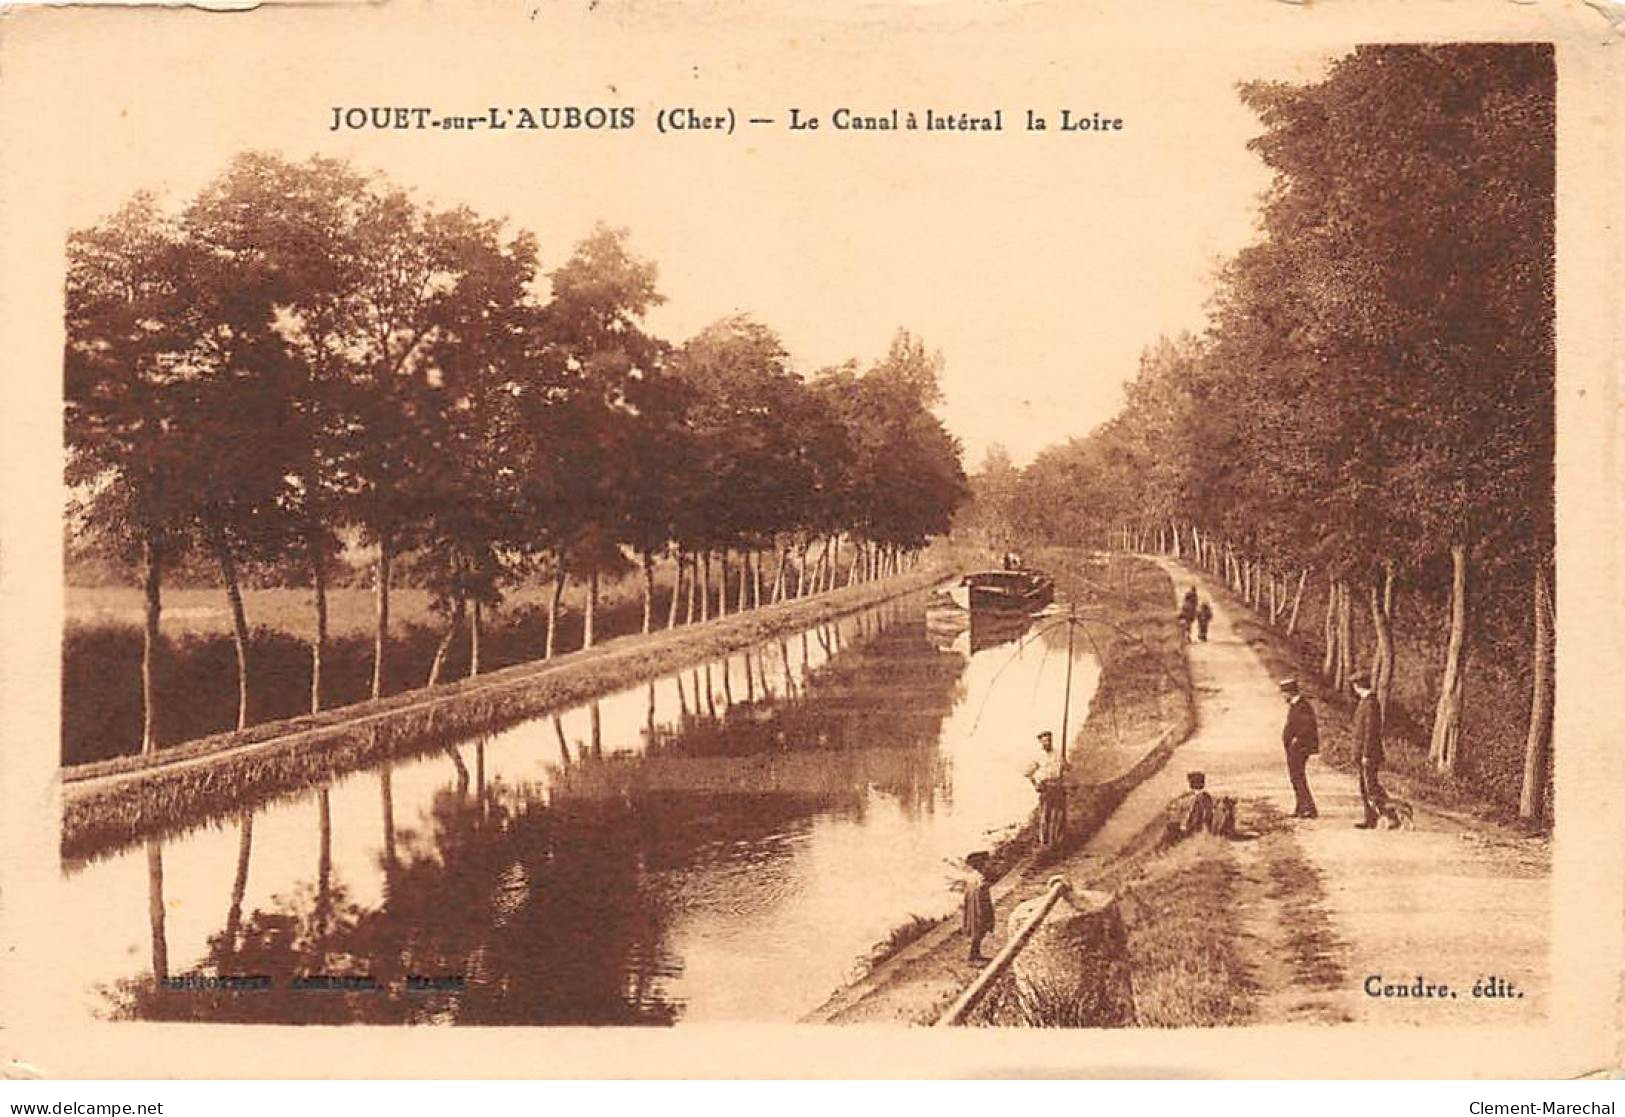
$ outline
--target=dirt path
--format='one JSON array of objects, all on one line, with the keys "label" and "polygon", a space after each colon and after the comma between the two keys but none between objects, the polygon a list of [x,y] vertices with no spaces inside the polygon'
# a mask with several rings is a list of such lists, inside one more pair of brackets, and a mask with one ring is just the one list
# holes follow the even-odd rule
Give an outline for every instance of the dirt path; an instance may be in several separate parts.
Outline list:
[{"label": "dirt path", "polygon": [[[1311,760],[1308,775],[1321,817],[1295,821],[1279,738],[1284,702],[1256,653],[1235,636],[1224,606],[1217,602],[1209,641],[1190,647],[1201,729],[1165,773],[1164,791],[1190,767],[1207,767],[1210,789],[1267,803],[1278,812],[1324,896],[1320,912],[1301,913],[1311,923],[1324,916],[1324,962],[1342,969],[1340,988],[1318,997],[1331,1017],[1384,1024],[1524,1021],[1543,1013],[1548,989],[1547,948],[1550,906],[1549,848],[1543,840],[1522,838],[1415,807],[1414,830],[1354,830],[1363,813],[1356,776]],[[1292,1018],[1304,1010],[1304,998],[1264,982],[1266,1019]],[[1414,986],[1419,974],[1424,985],[1449,985],[1453,997],[1369,996],[1366,986]],[[1512,982],[1522,997],[1474,997],[1474,984],[1492,977]],[[1207,580],[1165,560],[1163,565],[1180,585],[1196,582],[1211,596]]]},{"label": "dirt path", "polygon": [[[1354,830],[1362,815],[1356,777],[1311,759],[1308,776],[1321,813],[1315,820],[1291,819],[1293,801],[1279,739],[1285,703],[1259,657],[1233,630],[1227,606],[1216,599],[1209,639],[1189,646],[1199,728],[1166,766],[1135,788],[1081,850],[1059,868],[1077,883],[1105,873],[1185,787],[1187,770],[1202,769],[1214,794],[1235,796],[1243,805],[1242,822],[1267,832],[1262,840],[1232,844],[1243,874],[1233,902],[1243,906],[1244,950],[1257,990],[1255,1021],[1265,1023],[1310,1020],[1405,1024],[1510,1023],[1528,1020],[1546,1010],[1550,878],[1546,843],[1464,823],[1416,806],[1413,830]],[[817,1018],[835,1021],[927,1021],[975,976],[954,927],[945,927],[910,946],[859,986],[834,997]],[[1007,879],[1003,893],[995,892],[1001,917],[1043,882]],[[1414,986],[1420,974],[1423,985],[1450,987],[1444,996],[1371,996],[1367,987]],[[1207,580],[1168,560],[1159,560],[1180,593],[1194,582],[1213,600]],[[1492,977],[1514,984],[1512,997],[1474,997],[1474,985]]]}]

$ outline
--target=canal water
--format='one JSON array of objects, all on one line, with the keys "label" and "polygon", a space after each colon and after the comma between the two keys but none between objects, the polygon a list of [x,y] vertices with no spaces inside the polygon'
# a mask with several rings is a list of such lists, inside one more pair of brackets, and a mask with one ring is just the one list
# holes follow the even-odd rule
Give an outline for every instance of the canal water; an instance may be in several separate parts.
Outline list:
[{"label": "canal water", "polygon": [[[792,1021],[815,1008],[846,979],[872,946],[912,916],[938,916],[956,909],[954,859],[1021,824],[1034,804],[1023,770],[1035,759],[1034,734],[1059,722],[1068,657],[1065,628],[1042,619],[989,632],[930,632],[917,594],[442,751],[363,770],[192,832],[64,868],[62,917],[76,932],[69,977],[90,1012],[103,1017],[261,1022],[428,1022],[490,1024],[664,1024],[695,1021]],[[1071,724],[1085,712],[1099,669],[1081,647],[1072,663]]]}]

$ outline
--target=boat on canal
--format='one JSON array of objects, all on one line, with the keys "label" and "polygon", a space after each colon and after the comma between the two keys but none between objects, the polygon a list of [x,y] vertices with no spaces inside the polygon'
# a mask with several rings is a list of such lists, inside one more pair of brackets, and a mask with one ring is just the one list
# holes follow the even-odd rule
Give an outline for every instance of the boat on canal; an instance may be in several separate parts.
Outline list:
[{"label": "boat on canal", "polygon": [[928,622],[945,624],[959,617],[965,620],[980,615],[1019,617],[1035,614],[1054,600],[1054,583],[1050,576],[1034,569],[980,571],[965,575],[958,584],[936,593],[927,605]]}]

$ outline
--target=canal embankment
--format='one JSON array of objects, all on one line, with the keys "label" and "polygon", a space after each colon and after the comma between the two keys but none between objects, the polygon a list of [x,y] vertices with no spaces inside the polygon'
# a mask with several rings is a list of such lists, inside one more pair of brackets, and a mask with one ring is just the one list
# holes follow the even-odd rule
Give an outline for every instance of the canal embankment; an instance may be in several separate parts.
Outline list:
[{"label": "canal embankment", "polygon": [[64,810],[61,850],[65,859],[93,856],[150,835],[184,828],[365,767],[382,758],[422,754],[479,733],[487,733],[731,651],[809,627],[942,582],[952,571],[940,565],[662,632],[623,637],[543,662],[527,663],[442,685],[190,741],[152,755],[119,757],[63,770]]},{"label": "canal embankment", "polygon": [[[1049,876],[1064,871],[1132,790],[1162,769],[1195,727],[1195,707],[1189,673],[1175,622],[1175,587],[1165,571],[1152,562],[1133,557],[1108,558],[1074,550],[1054,550],[1034,556],[1034,564],[1054,573],[1061,601],[1076,608],[1078,639],[1089,642],[1100,662],[1100,678],[1081,724],[1068,733],[1069,812],[1066,839],[1054,850],[1036,850],[1034,821],[1015,829],[993,848],[994,902],[1001,919],[1019,903],[1042,891]],[[868,957],[864,971],[804,1019],[809,1023],[879,1022],[924,1024],[932,1022],[975,977],[979,969],[966,961],[967,946],[955,911],[929,923],[917,916]],[[989,943],[997,951],[1003,935]]]}]

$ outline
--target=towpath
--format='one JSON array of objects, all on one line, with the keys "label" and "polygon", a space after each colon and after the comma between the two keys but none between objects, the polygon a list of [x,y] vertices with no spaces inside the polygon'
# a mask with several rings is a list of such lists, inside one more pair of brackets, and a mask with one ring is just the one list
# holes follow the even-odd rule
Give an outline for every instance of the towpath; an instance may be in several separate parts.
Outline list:
[{"label": "towpath", "polygon": [[[1213,581],[1168,560],[1160,560],[1178,588],[1195,584],[1216,610],[1208,641],[1189,645],[1190,666],[1197,693],[1198,730],[1167,768],[1137,789],[1139,811],[1120,810],[1096,838],[1097,853],[1107,854],[1147,810],[1182,791],[1187,769],[1204,769],[1210,789],[1265,808],[1292,832],[1304,868],[1319,877],[1320,911],[1288,913],[1270,909],[1265,869],[1245,842],[1236,845],[1260,901],[1247,913],[1264,996],[1260,1016],[1272,1021],[1307,1017],[1389,1024],[1514,1023],[1542,1013],[1549,984],[1546,963],[1551,900],[1546,843],[1443,815],[1416,804],[1412,830],[1355,830],[1363,815],[1357,777],[1311,758],[1308,777],[1320,811],[1318,819],[1296,820],[1279,735],[1285,712],[1282,695],[1255,650],[1236,635],[1228,597]],[[1455,995],[1441,998],[1370,996],[1366,987],[1414,985],[1419,974],[1425,984],[1448,985]],[[1315,925],[1322,981],[1302,982],[1303,932],[1293,921]],[[1473,997],[1474,984],[1492,976],[1513,984],[1520,997]]]}]

